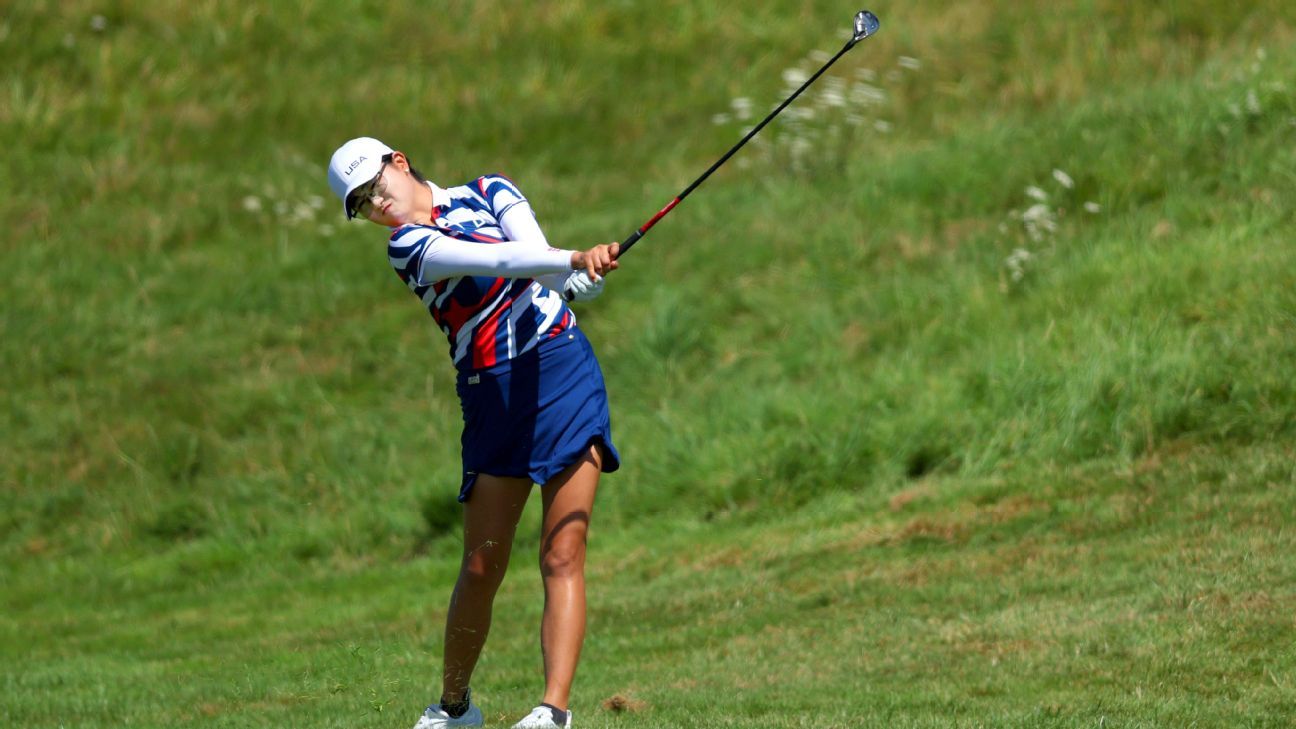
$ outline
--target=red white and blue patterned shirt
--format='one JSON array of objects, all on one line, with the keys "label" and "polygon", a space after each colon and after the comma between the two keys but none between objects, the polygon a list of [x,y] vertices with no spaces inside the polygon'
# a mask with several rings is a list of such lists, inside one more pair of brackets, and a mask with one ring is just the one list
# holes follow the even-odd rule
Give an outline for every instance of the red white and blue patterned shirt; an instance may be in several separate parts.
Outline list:
[{"label": "red white and blue patterned shirt", "polygon": [[550,248],[524,195],[503,175],[487,175],[461,186],[442,189],[430,183],[434,205],[432,225],[407,224],[394,230],[387,247],[390,263],[403,282],[420,299],[449,340],[451,360],[460,371],[490,367],[534,349],[540,342],[557,337],[575,325],[576,318],[559,293],[570,270],[571,251]]}]

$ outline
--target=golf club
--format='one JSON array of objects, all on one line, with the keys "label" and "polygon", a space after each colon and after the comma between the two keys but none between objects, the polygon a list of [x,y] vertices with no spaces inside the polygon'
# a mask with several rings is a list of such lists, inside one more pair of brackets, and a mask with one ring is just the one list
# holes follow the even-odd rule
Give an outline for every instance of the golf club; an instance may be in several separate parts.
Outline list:
[{"label": "golf club", "polygon": [[[871,11],[861,10],[854,16],[852,36],[840,50],[794,92],[768,115],[707,170],[645,223],[637,229],[620,244],[618,258],[626,253],[645,233],[670,212],[685,198],[740,149],[842,56],[862,40],[876,33],[880,26],[880,21]],[[565,297],[569,300],[573,297],[569,292]]]}]

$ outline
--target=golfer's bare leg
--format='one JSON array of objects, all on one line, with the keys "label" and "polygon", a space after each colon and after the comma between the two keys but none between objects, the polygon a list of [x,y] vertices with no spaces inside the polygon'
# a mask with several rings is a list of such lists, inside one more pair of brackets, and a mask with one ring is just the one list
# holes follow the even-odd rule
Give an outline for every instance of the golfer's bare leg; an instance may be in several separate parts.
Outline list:
[{"label": "golfer's bare leg", "polygon": [[584,572],[587,533],[601,470],[600,452],[592,447],[588,455],[545,484],[542,490],[544,510],[540,554],[540,564],[545,592],[545,602],[541,633],[546,685],[543,701],[561,709],[567,708],[586,627],[586,602]]},{"label": "golfer's bare leg", "polygon": [[452,702],[462,699],[490,629],[493,600],[506,572],[515,530],[532,485],[528,479],[498,477],[483,474],[478,477],[463,511],[464,547],[460,573],[450,601],[445,630],[444,649],[443,698]]}]

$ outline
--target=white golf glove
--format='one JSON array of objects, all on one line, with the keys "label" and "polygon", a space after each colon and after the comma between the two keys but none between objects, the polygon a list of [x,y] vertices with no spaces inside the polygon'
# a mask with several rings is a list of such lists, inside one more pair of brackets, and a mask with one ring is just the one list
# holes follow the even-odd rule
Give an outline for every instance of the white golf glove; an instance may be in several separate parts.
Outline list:
[{"label": "white golf glove", "polygon": [[605,281],[605,277],[595,281],[590,278],[587,272],[582,270],[573,272],[568,276],[564,285],[565,298],[570,301],[585,302],[598,297],[602,292]]}]

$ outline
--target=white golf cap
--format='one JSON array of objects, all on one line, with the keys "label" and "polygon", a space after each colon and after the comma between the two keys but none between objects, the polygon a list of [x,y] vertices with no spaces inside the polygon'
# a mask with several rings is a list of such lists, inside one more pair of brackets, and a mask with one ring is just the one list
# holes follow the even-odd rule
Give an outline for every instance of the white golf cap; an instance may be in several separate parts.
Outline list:
[{"label": "white golf cap", "polygon": [[346,201],[349,194],[357,188],[376,177],[381,169],[383,156],[391,154],[395,151],[379,140],[369,137],[360,137],[348,141],[338,148],[332,156],[328,170],[328,180],[333,192],[343,201],[344,211],[350,219],[350,215],[346,208]]}]

